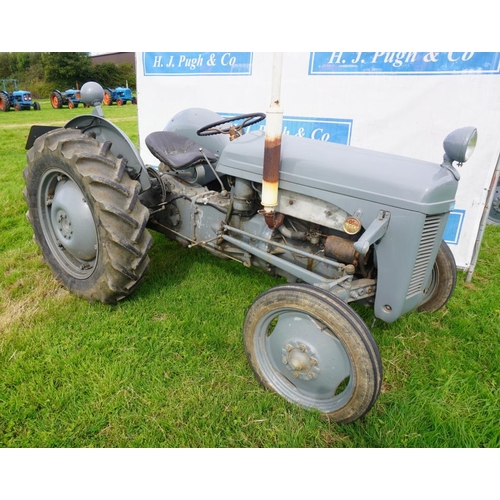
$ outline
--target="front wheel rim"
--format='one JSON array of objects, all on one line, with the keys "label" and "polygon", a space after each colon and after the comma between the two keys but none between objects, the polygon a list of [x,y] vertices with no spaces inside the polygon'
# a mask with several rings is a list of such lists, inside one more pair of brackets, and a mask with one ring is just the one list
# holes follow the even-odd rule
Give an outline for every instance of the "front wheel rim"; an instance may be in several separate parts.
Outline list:
[{"label": "front wheel rim", "polygon": [[65,272],[77,279],[86,279],[92,275],[96,267],[98,256],[98,243],[95,223],[90,208],[82,191],[76,182],[66,173],[54,169],[48,171],[42,176],[38,191],[38,208],[43,235],[49,246],[54,257]]},{"label": "front wheel rim", "polygon": [[315,408],[323,412],[331,412],[344,407],[355,391],[355,375],[350,358],[344,346],[323,322],[305,313],[289,308],[283,308],[269,313],[258,322],[255,338],[255,350],[258,363],[264,375],[275,389],[290,401],[307,408]]}]

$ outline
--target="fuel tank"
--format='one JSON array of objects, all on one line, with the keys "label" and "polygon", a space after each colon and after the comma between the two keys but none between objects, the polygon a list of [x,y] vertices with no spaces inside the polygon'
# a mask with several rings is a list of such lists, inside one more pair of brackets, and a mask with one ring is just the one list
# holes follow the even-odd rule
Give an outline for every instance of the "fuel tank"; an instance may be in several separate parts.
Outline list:
[{"label": "fuel tank", "polygon": [[[283,135],[281,149],[280,185],[291,191],[315,195],[319,198],[328,199],[321,192],[335,193],[343,197],[356,198],[384,206],[419,212],[428,215],[448,212],[453,205],[458,183],[452,174],[438,164],[385,153],[293,136]],[[250,180],[258,183],[262,182],[262,171],[265,134],[260,131],[248,133],[227,144],[221,153],[217,168],[218,172]]]},{"label": "fuel tank", "polygon": [[163,130],[178,133],[186,136],[204,148],[209,150],[212,154],[218,157],[230,141],[228,135],[223,134],[207,136],[198,136],[196,133],[197,130],[207,125],[224,119],[224,116],[218,114],[210,110],[202,108],[188,108],[177,113],[166,125]]}]

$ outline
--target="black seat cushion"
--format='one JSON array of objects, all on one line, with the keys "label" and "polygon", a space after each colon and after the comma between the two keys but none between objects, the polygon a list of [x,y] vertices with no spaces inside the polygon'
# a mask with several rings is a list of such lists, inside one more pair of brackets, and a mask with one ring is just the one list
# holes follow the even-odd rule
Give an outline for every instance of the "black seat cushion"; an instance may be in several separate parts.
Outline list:
[{"label": "black seat cushion", "polygon": [[[201,146],[189,138],[175,132],[159,131],[149,134],[146,138],[146,144],[151,153],[159,160],[175,170],[183,170],[191,167],[206,161],[200,150]],[[209,151],[204,148],[204,153],[210,162],[214,162],[218,159]]]}]

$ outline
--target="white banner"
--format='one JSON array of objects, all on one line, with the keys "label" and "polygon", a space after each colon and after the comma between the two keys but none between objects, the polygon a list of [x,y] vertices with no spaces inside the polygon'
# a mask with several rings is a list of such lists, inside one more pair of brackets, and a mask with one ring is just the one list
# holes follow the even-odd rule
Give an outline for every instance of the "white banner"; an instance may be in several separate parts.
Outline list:
[{"label": "white banner", "polygon": [[[445,236],[460,269],[469,270],[478,249],[476,245],[492,178],[500,154],[500,52],[295,52],[283,54],[281,105],[284,111],[283,132],[441,163],[443,156],[443,139],[454,129],[471,125],[478,128],[478,145],[472,158],[460,170],[461,178],[455,207],[450,216]],[[145,138],[151,132],[163,129],[171,117],[184,108],[203,107],[225,115],[267,111],[271,97],[273,53],[255,52],[136,52],[139,134],[141,155],[146,163],[158,164],[145,145]]]}]

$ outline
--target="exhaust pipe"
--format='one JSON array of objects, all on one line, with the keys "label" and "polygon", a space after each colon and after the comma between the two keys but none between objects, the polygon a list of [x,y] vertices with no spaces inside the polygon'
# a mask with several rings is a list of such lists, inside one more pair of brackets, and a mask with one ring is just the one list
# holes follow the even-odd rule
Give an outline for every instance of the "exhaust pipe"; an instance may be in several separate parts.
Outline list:
[{"label": "exhaust pipe", "polygon": [[279,173],[280,169],[283,111],[280,105],[280,96],[282,65],[282,53],[274,53],[273,60],[272,91],[271,100],[271,104],[266,114],[266,125],[262,190],[262,198],[261,202],[264,208],[262,212],[269,227],[272,229],[279,227],[283,222],[283,217],[280,213],[277,217],[274,209],[278,204]]}]

